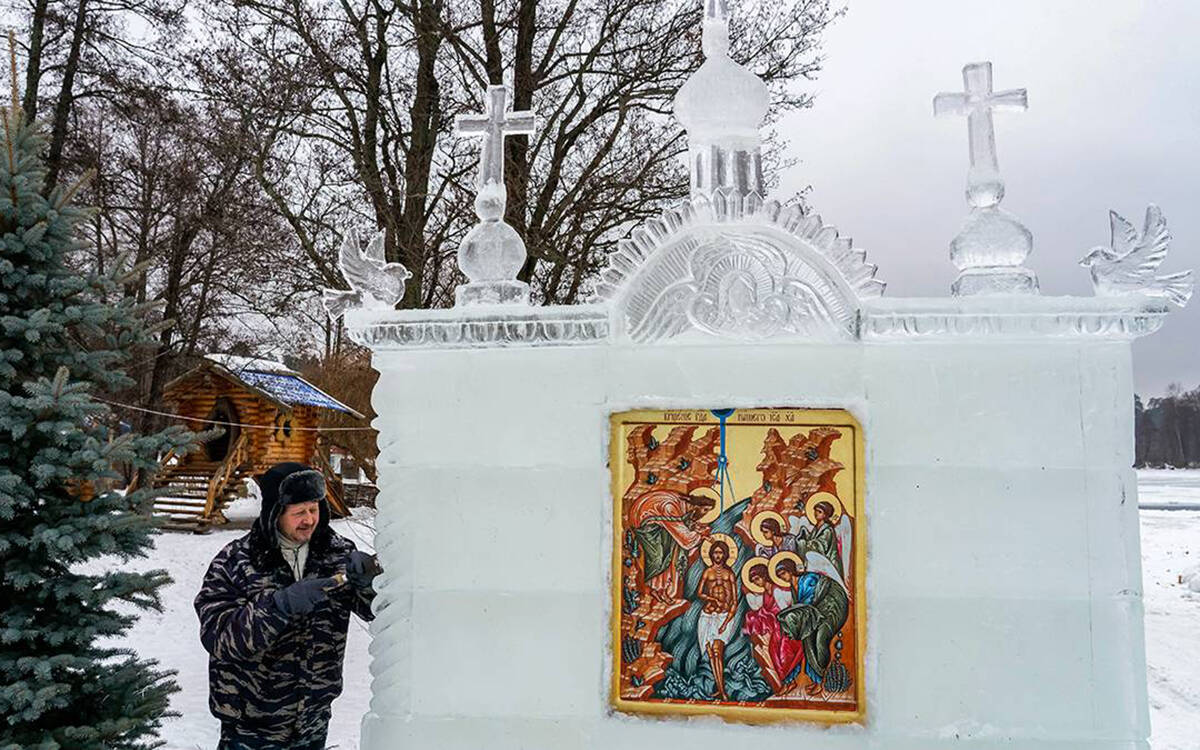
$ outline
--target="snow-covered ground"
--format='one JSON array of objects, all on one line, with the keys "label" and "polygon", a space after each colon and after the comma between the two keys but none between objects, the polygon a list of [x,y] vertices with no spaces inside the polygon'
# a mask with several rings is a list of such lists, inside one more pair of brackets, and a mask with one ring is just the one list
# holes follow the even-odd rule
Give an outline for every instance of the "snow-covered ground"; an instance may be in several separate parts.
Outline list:
[{"label": "snow-covered ground", "polygon": [[[1151,745],[1154,750],[1197,750],[1200,746],[1200,647],[1200,594],[1185,582],[1200,564],[1200,510],[1142,510],[1141,517],[1147,671],[1152,728]],[[1200,471],[1175,471],[1176,480],[1157,472],[1139,473],[1139,502],[1176,504],[1200,502]]]},{"label": "snow-covered ground", "polygon": [[[175,679],[182,689],[171,698],[171,709],[181,716],[166,721],[161,732],[167,750],[211,750],[216,747],[220,732],[219,724],[208,710],[207,655],[199,643],[199,623],[192,604],[211,559],[227,544],[247,532],[258,512],[258,500],[252,497],[237,501],[226,510],[231,523],[206,535],[164,534],[157,539],[155,556],[144,568],[158,567],[167,569],[175,582],[163,589],[163,613],[145,613],[127,635],[127,643],[145,657],[157,659],[163,667],[179,671]],[[369,704],[369,635],[366,623],[352,616],[347,643],[343,694],[334,703],[327,747],[339,750],[358,750],[359,723]],[[354,517],[332,521],[333,528],[365,551],[374,552],[372,511],[356,508]]]},{"label": "snow-covered ground", "polygon": [[[1197,750],[1200,746],[1200,634],[1200,596],[1180,580],[1200,564],[1200,510],[1144,510],[1141,515],[1149,695],[1153,728],[1151,742],[1153,750]],[[178,670],[177,680],[182,690],[172,698],[172,709],[182,715],[166,722],[161,733],[168,750],[211,750],[216,744],[220,728],[207,709],[207,658],[198,641],[198,623],[191,603],[210,560],[228,542],[244,532],[257,512],[256,500],[248,499],[230,508],[231,525],[206,535],[167,534],[158,539],[155,557],[147,567],[165,567],[176,581],[163,591],[165,613],[143,615],[126,640],[144,656],[159,660],[165,667]],[[351,624],[347,648],[344,693],[334,704],[328,745],[339,750],[358,750],[359,721],[369,703],[368,652],[369,636],[365,625],[356,619]],[[1173,504],[1200,503],[1200,471],[1148,471],[1139,473],[1139,502]],[[334,528],[364,549],[372,549],[370,517],[358,516],[334,522]]]},{"label": "snow-covered ground", "polygon": [[1151,469],[1138,471],[1139,506],[1159,506],[1193,505],[1200,507],[1200,470],[1178,470]]}]

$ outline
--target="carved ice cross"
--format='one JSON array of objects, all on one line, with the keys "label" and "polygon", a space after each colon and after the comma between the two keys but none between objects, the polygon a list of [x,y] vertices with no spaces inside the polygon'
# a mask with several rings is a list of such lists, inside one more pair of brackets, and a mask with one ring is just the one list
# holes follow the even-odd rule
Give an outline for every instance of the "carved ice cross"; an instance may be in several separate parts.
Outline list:
[{"label": "carved ice cross", "polygon": [[495,220],[503,215],[506,196],[504,185],[504,163],[503,144],[507,135],[532,134],[535,129],[535,117],[532,111],[506,111],[507,89],[504,85],[490,85],[487,90],[485,100],[485,113],[481,115],[460,115],[455,119],[456,133],[463,135],[481,136],[483,140],[481,152],[476,210],[481,220]]},{"label": "carved ice cross", "polygon": [[967,115],[969,132],[970,164],[967,193],[970,204],[981,208],[998,205],[1004,194],[1004,186],[999,174],[992,114],[993,110],[1026,110],[1028,106],[1026,90],[1022,88],[994,93],[991,62],[969,64],[963,68],[964,93],[939,93],[934,100],[934,111],[937,116],[950,114]]}]

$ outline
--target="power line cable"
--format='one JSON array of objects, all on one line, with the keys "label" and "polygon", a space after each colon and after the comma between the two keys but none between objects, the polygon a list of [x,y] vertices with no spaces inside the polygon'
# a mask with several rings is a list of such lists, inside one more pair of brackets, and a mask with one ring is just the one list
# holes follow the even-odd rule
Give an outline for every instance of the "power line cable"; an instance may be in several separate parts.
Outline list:
[{"label": "power line cable", "polygon": [[[264,425],[203,419],[195,417],[191,417],[169,412],[155,410],[93,396],[94,400],[113,406],[155,415],[162,416],[184,421],[202,422],[209,425],[274,430],[283,429],[278,425]],[[292,426],[290,430],[301,431],[373,431],[373,427],[306,427]]]}]

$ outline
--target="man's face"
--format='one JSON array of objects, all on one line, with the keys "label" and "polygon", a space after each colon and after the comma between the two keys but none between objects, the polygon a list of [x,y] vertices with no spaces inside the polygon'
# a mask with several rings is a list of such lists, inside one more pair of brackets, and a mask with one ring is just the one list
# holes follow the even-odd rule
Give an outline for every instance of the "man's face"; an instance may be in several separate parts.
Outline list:
[{"label": "man's face", "polygon": [[715,506],[715,502],[710,501],[704,497],[701,502],[695,502],[690,505],[684,515],[685,523],[689,528],[693,528],[699,525],[700,518],[704,516]]},{"label": "man's face", "polygon": [[723,544],[716,544],[712,546],[711,559],[718,565],[723,565],[726,561],[728,557],[728,552],[726,548]]},{"label": "man's face", "polygon": [[278,521],[278,528],[282,534],[293,541],[301,543],[309,541],[318,523],[320,506],[318,501],[291,504],[285,507],[280,514]]}]

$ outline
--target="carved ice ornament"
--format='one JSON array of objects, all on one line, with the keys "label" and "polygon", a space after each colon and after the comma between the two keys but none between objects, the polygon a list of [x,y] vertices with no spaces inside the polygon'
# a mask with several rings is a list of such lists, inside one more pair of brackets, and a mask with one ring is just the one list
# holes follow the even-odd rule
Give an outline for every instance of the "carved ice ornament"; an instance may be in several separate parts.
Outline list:
[{"label": "carved ice ornament", "polygon": [[1160,208],[1151,203],[1147,208],[1142,233],[1138,232],[1133,224],[1114,211],[1110,211],[1111,242],[1109,247],[1094,247],[1079,263],[1090,270],[1096,296],[1113,297],[1136,295],[1165,299],[1179,307],[1185,307],[1193,292],[1193,272],[1189,270],[1160,275],[1156,273],[1168,254],[1171,237]]},{"label": "carved ice ornament", "polygon": [[394,308],[404,295],[405,283],[412,275],[402,263],[387,263],[385,256],[385,232],[378,231],[363,250],[357,231],[351,230],[345,236],[339,252],[338,265],[351,291],[323,289],[323,303],[329,315],[336,319],[350,309],[360,308],[386,310]]},{"label": "carved ice ornament", "polygon": [[881,296],[885,285],[875,277],[876,266],[866,262],[865,251],[853,249],[850,238],[840,238],[835,228],[793,206],[783,207],[776,200],[764,203],[752,194],[743,199],[717,191],[711,200],[699,194],[643,224],[611,255],[593,294],[596,301],[611,301],[630,340],[651,342],[674,338],[692,329],[718,336],[755,340],[780,337],[828,340],[857,338],[860,299]]}]

